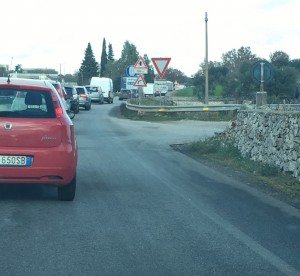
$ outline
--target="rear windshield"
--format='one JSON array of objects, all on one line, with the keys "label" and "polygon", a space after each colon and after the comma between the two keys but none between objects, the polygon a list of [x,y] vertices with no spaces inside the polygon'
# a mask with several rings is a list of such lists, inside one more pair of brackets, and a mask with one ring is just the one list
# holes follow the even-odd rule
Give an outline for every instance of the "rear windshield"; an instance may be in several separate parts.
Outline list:
[{"label": "rear windshield", "polygon": [[53,103],[50,92],[46,91],[34,90],[18,89],[14,89],[0,88],[0,117],[31,118],[55,118],[55,115]]},{"label": "rear windshield", "polygon": [[98,92],[98,87],[86,87],[87,91],[93,93]]},{"label": "rear windshield", "polygon": [[68,96],[72,96],[74,92],[76,93],[76,90],[75,92],[73,88],[74,87],[65,87],[67,86],[64,87]]},{"label": "rear windshield", "polygon": [[80,87],[76,87],[77,93],[78,94],[86,94],[86,93],[84,89],[85,88]]}]

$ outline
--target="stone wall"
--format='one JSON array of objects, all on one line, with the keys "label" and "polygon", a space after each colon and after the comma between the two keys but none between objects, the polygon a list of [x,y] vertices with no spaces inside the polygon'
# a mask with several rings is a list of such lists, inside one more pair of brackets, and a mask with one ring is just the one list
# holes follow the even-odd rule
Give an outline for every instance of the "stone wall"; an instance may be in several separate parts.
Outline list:
[{"label": "stone wall", "polygon": [[244,157],[248,157],[254,160],[263,162],[263,163],[278,167],[283,171],[291,174],[299,180],[300,180],[300,111],[268,110],[253,109],[251,110],[242,110],[238,111],[237,118],[233,124],[219,136],[225,142],[229,142],[236,146]]}]

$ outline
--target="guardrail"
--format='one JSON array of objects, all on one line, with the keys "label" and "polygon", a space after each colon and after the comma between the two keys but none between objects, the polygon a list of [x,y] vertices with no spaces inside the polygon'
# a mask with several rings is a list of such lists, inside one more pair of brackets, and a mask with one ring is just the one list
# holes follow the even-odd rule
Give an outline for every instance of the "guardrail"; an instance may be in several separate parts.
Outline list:
[{"label": "guardrail", "polygon": [[223,111],[232,111],[240,109],[242,105],[240,104],[207,104],[189,105],[167,106],[146,106],[142,105],[132,104],[127,101],[126,104],[126,108],[136,111],[141,112],[192,112]]}]

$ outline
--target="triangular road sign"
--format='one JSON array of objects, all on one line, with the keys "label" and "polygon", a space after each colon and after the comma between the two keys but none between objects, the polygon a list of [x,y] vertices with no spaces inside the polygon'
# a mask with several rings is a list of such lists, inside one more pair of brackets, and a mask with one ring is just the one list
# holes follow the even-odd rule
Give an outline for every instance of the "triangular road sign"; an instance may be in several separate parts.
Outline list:
[{"label": "triangular road sign", "polygon": [[139,58],[136,63],[135,62],[134,68],[141,69],[148,69],[147,65],[146,65],[145,61],[142,56],[139,56]]},{"label": "triangular road sign", "polygon": [[165,72],[166,71],[171,59],[172,58],[151,58],[153,64],[158,74],[159,74],[160,78],[162,78]]},{"label": "triangular road sign", "polygon": [[144,79],[142,74],[140,74],[137,78],[134,84],[132,85],[135,86],[146,87],[147,85]]}]

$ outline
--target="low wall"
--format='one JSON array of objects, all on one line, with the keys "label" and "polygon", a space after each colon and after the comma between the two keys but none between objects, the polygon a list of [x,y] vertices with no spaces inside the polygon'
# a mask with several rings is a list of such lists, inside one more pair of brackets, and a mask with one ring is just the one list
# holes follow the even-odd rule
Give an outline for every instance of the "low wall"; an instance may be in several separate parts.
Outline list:
[{"label": "low wall", "polygon": [[291,174],[300,181],[300,111],[264,110],[254,109],[252,110],[242,110],[238,111],[237,118],[235,122],[236,125],[228,128],[218,136],[225,142],[229,142],[236,146],[244,157],[248,157],[254,160],[278,167],[283,171]]}]

